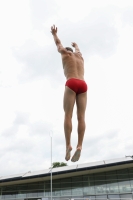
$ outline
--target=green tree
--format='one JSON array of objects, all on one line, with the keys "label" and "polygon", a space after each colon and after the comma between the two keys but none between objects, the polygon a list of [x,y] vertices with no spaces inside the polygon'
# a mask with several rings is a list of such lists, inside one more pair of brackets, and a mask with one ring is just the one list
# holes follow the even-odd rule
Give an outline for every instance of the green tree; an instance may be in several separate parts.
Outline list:
[{"label": "green tree", "polygon": [[61,162],[53,162],[52,164],[54,169],[55,168],[60,167],[67,166],[67,163]]}]

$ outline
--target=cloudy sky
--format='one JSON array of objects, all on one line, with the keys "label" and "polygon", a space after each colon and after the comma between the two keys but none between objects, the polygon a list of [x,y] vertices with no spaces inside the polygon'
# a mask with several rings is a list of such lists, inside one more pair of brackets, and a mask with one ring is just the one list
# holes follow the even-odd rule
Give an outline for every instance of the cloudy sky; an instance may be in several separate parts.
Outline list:
[{"label": "cloudy sky", "polygon": [[[85,79],[89,87],[88,94],[88,101],[86,113],[86,130],[81,158],[77,163],[68,162],[68,165],[78,164],[122,157],[126,155],[133,155],[133,50],[133,0],[81,0],[69,0],[65,1],[59,0],[1,0],[0,3],[0,101],[0,176],[8,175],[26,172],[46,169],[50,167],[50,151],[51,147],[50,138],[50,133],[53,132],[53,162],[59,161],[65,163],[65,142],[63,128],[63,123],[64,113],[62,104],[64,91],[65,79],[63,72],[60,55],[57,50],[50,32],[50,28],[54,23],[58,28],[58,35],[64,46],[70,46],[71,42],[75,42],[79,45],[85,61]],[[76,108],[74,107],[73,120],[72,144],[74,153],[77,141],[77,131]]]}]

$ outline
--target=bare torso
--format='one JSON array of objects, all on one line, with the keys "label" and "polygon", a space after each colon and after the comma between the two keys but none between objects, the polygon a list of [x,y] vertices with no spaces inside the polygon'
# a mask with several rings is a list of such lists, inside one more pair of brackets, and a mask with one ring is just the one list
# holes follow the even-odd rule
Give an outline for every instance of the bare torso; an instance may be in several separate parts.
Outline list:
[{"label": "bare torso", "polygon": [[79,79],[84,80],[84,62],[83,58],[80,53],[74,53],[68,52],[64,54],[62,54],[62,62],[64,70],[64,74],[67,80],[71,78],[75,78]]}]

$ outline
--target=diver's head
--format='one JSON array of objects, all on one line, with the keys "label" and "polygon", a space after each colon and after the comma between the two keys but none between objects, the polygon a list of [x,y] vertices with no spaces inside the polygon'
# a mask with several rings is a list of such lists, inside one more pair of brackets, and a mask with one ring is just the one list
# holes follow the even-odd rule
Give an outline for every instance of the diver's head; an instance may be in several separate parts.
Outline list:
[{"label": "diver's head", "polygon": [[64,48],[68,51],[69,51],[73,52],[73,49],[69,47]]}]

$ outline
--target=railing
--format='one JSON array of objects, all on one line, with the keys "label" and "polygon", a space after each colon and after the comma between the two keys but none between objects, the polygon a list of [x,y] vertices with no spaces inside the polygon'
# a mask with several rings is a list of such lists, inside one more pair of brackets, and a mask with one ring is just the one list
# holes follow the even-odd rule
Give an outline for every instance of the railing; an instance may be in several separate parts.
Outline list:
[{"label": "railing", "polygon": [[[81,198],[83,197],[79,198],[81,197],[77,198],[69,198],[57,197],[53,197],[52,200],[133,200],[133,198],[104,198],[100,197],[102,198],[97,197],[99,198],[95,197],[87,197]],[[34,200],[51,200],[51,197],[45,197],[41,198],[43,197],[36,197],[38,198],[31,197],[25,198],[21,197],[23,198],[0,198],[0,200],[31,200],[29,199]]]},{"label": "railing", "polygon": [[[54,196],[52,200],[133,200],[133,198],[103,198],[91,197],[87,197],[81,198],[83,197],[79,198],[70,198],[56,197],[54,199]],[[40,200],[50,200],[50,196],[49,198],[43,198]]]},{"label": "railing", "polygon": [[132,200],[133,198],[108,198],[110,197],[107,198],[103,198],[105,197],[101,198],[97,197],[99,198],[96,197],[85,197],[83,198],[71,198],[71,200]]}]

